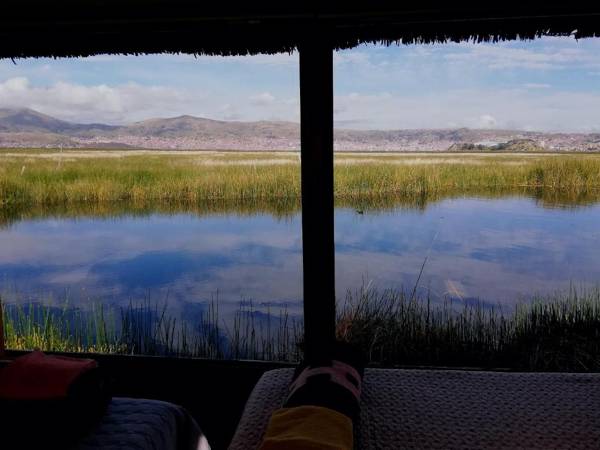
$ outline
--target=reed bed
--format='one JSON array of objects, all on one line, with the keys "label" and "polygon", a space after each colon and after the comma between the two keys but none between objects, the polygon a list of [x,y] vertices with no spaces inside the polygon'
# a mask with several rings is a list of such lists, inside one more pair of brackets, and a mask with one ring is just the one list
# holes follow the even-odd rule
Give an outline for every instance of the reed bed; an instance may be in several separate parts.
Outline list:
[{"label": "reed bed", "polygon": [[270,314],[266,323],[257,319],[257,313],[251,303],[241,303],[230,326],[220,319],[218,301],[211,301],[196,323],[189,323],[169,313],[166,305],[152,304],[146,300],[123,307],[113,307],[93,303],[91,308],[85,310],[67,306],[57,307],[41,303],[16,304],[3,304],[2,310],[4,322],[5,340],[7,349],[22,350],[40,349],[46,351],[102,353],[113,354],[193,357],[216,359],[245,359],[283,361],[294,361],[299,359],[300,351],[297,344],[301,339],[301,323],[290,317],[286,310],[282,310],[271,320]]},{"label": "reed bed", "polygon": [[[297,201],[300,196],[300,177],[298,161],[275,154],[272,159],[278,163],[267,164],[255,155],[189,156],[182,154],[138,154],[115,157],[69,157],[68,151],[63,158],[43,158],[31,156],[12,156],[0,155],[0,205],[50,205],[128,201],[133,202],[161,201],[193,204],[227,199],[241,201]],[[412,157],[371,156],[356,163],[347,163],[349,156],[338,156],[335,171],[335,197],[350,202],[370,197],[399,196],[418,198],[443,196],[453,193],[483,190],[529,189],[548,189],[574,196],[600,190],[600,158],[596,155],[563,155],[546,158],[521,155],[462,158],[458,164],[455,156],[442,156],[435,154],[428,160],[426,156]],[[220,164],[211,164],[216,158]]]},{"label": "reed bed", "polygon": [[487,306],[483,302],[467,304],[447,298],[440,304],[427,299],[417,299],[403,291],[364,288],[354,293],[349,293],[339,313],[337,332],[339,338],[355,343],[366,352],[370,361],[385,366],[401,365],[450,366],[556,371],[600,371],[600,289],[596,288],[579,293],[576,289],[546,297],[537,297],[518,304],[514,309]]},{"label": "reed bed", "polygon": [[59,167],[55,161],[37,160],[28,164],[21,161],[3,163],[0,172],[0,202],[5,205],[18,204],[43,204],[96,203],[122,201],[172,201],[193,203],[203,200],[232,199],[245,200],[284,198],[299,198],[299,172],[292,166],[240,166],[236,165],[208,166],[187,165],[184,157],[181,161],[172,157],[127,157],[120,159],[93,159],[65,162]]},{"label": "reed bed", "polygon": [[[234,215],[241,217],[268,214],[279,220],[287,220],[301,213],[301,203],[299,198],[277,198],[273,199],[252,199],[241,201],[234,199],[225,199],[203,200],[192,203],[183,201],[156,201],[152,200],[107,202],[81,202],[50,204],[14,204],[0,206],[0,229],[23,220],[97,218],[146,217],[155,214],[168,215],[187,214],[200,217],[220,215]],[[509,196],[531,198],[541,207],[568,209],[589,206],[600,202],[600,190],[562,191],[551,189],[521,188],[504,188],[500,189],[479,189],[466,192],[446,192],[437,194],[404,196],[398,195],[377,195],[357,197],[338,197],[335,201],[335,208],[347,208],[374,213],[399,210],[424,210],[431,205],[448,199],[470,197],[485,199],[505,198]]]},{"label": "reed bed", "polygon": [[[449,299],[436,303],[427,298],[415,298],[401,290],[379,290],[367,287],[346,295],[338,307],[337,335],[339,339],[353,343],[364,350],[371,364],[382,366],[401,366],[406,365],[504,368],[524,370],[600,371],[600,287],[579,293],[576,289],[546,297],[537,297],[511,308],[487,307],[485,303],[465,304]],[[232,323],[226,324],[219,314],[219,303],[212,301],[196,323],[184,322],[169,314],[167,309],[146,302],[122,308],[111,309],[100,305],[84,311],[66,307],[58,308],[37,303],[25,305],[5,304],[3,308],[7,347],[11,349],[39,349],[72,352],[90,352],[179,356],[221,359],[253,359],[283,361],[298,361],[302,355],[302,321],[283,310],[273,314],[267,310],[267,321],[261,319],[250,302],[241,304]]]}]

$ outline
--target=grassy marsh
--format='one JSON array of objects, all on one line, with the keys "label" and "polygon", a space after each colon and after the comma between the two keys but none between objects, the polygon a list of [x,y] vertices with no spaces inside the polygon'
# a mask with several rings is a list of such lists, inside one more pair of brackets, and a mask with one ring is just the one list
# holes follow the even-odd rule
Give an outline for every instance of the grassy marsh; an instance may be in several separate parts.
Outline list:
[{"label": "grassy marsh", "polygon": [[[83,150],[55,151],[31,150],[2,150],[0,154],[0,204],[6,207],[126,201],[135,203],[150,202],[173,202],[187,204],[233,200],[240,202],[273,201],[297,203],[300,196],[299,156],[293,153],[177,152]],[[571,196],[597,196],[600,189],[600,154],[580,154],[541,155],[537,154],[477,154],[473,155],[451,154],[347,154],[336,155],[335,180],[335,194],[338,201],[352,203],[371,198],[396,196],[415,199],[432,198],[481,191],[516,191],[549,190]]]},{"label": "grassy marsh", "polygon": [[[0,150],[0,228],[24,218],[140,215],[190,213],[199,215],[268,213],[283,218],[300,212],[300,178],[298,153],[187,152],[52,150]],[[403,364],[518,368],[525,370],[600,370],[600,289],[579,293],[574,290],[545,298],[534,298],[510,311],[473,304],[459,305],[450,301],[434,304],[426,298],[415,299],[401,291],[364,289],[347,295],[338,308],[338,336],[364,348],[373,364],[399,365]],[[530,196],[546,207],[570,207],[600,202],[600,154],[372,154],[336,154],[335,181],[336,206],[361,209],[424,208],[431,202],[462,196],[494,198],[510,195]],[[12,304],[3,307],[8,348],[18,349],[40,348],[46,350],[294,361],[301,356],[302,324],[283,311],[268,316],[273,322],[265,327],[250,305],[241,306],[232,325],[225,326],[218,312],[218,305],[211,303],[198,323],[190,324],[171,316],[166,309],[144,303],[116,309],[97,305],[88,310],[49,307],[43,304],[19,305]]]}]

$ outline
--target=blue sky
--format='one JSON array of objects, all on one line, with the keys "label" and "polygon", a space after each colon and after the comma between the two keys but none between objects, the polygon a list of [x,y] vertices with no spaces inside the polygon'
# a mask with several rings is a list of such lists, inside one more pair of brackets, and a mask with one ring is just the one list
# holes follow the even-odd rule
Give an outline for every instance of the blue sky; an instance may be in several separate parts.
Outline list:
[{"label": "blue sky", "polygon": [[[545,38],[534,41],[491,44],[455,44],[392,46],[363,46],[335,54],[335,119],[338,127],[368,129],[435,128],[511,128],[528,130],[600,132],[600,39]],[[167,117],[187,114],[225,120],[299,120],[297,53],[247,57],[195,57],[187,55],[156,55],[140,57],[103,56],[81,59],[52,59],[0,61],[0,107],[30,107],[63,119],[82,122],[124,123],[155,117]]]}]

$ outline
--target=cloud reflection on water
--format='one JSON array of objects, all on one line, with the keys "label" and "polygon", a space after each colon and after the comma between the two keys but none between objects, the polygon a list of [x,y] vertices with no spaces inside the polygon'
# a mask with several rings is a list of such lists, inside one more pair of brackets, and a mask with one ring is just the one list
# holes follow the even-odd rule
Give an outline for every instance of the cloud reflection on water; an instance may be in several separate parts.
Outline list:
[{"label": "cloud reflection on water", "polygon": [[[268,214],[199,216],[181,213],[170,215],[152,214],[142,217],[55,219],[24,220],[0,231],[0,278],[5,290],[17,290],[23,297],[35,298],[42,293],[51,293],[58,299],[67,289],[72,302],[82,304],[91,300],[125,304],[132,300],[146,298],[169,302],[169,306],[180,311],[190,311],[189,304],[204,303],[217,295],[225,311],[232,312],[242,300],[288,306],[293,314],[300,314],[302,291],[301,264],[301,222],[299,213],[282,219]],[[360,287],[363,280],[379,287],[402,287],[412,290],[424,259],[428,256],[418,292],[428,292],[435,299],[448,295],[466,300],[480,298],[492,303],[511,304],[523,297],[569,288],[571,282],[577,285],[596,284],[600,278],[600,235],[596,229],[600,219],[600,206],[577,209],[545,209],[529,198],[510,197],[501,199],[464,198],[444,200],[420,210],[398,209],[357,214],[353,208],[336,209],[336,268],[338,296]]]}]

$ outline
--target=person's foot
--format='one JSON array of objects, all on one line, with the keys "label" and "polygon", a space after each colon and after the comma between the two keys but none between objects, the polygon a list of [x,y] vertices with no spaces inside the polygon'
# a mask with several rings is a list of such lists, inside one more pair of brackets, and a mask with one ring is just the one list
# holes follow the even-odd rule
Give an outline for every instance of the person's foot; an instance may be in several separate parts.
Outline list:
[{"label": "person's foot", "polygon": [[364,371],[365,359],[361,352],[346,343],[338,342],[334,346],[330,356],[322,360],[312,362],[304,361],[296,370],[284,408],[308,405],[325,407],[340,412],[354,421],[358,418],[362,381]]}]

